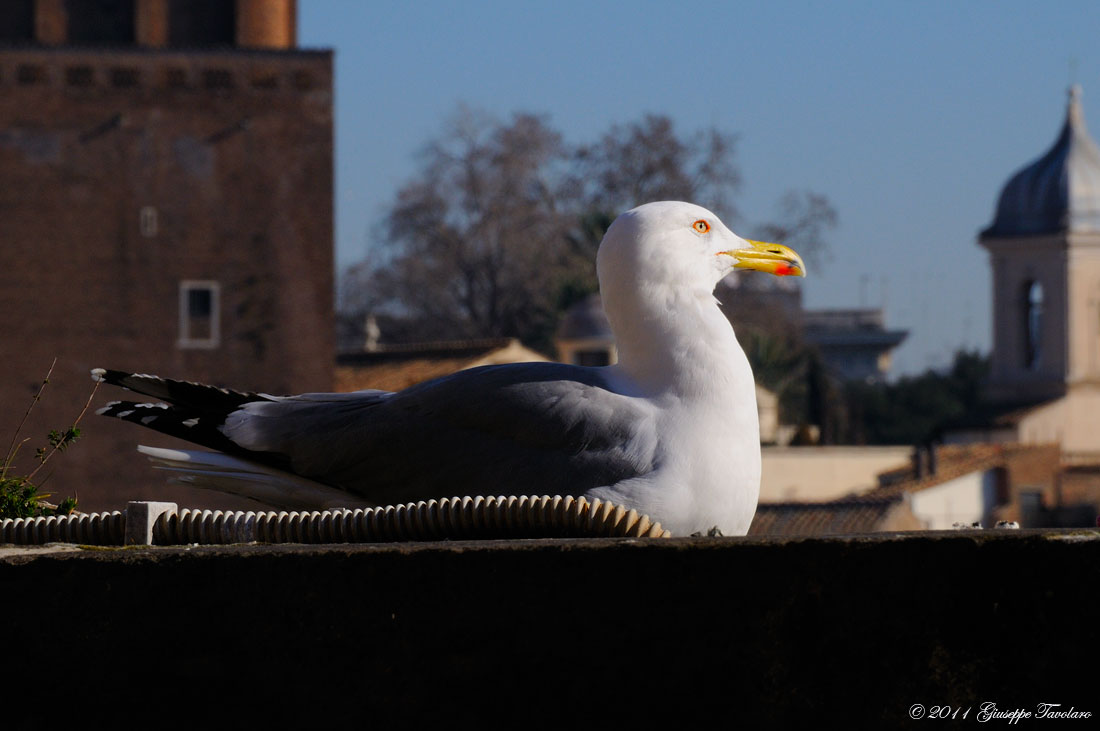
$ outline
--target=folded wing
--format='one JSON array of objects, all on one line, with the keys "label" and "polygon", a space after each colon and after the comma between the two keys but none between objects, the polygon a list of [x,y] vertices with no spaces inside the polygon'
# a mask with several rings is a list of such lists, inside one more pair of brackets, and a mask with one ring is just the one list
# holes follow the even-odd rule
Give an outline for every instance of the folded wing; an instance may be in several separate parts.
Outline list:
[{"label": "folded wing", "polygon": [[100,412],[133,421],[264,466],[356,494],[372,504],[386,504],[465,494],[580,494],[589,489],[648,473],[654,466],[657,440],[652,410],[646,402],[616,392],[604,378],[605,370],[550,363],[531,363],[473,368],[396,393],[376,391],[279,397],[233,391],[165,379],[103,371],[104,380],[165,400],[167,405],[141,407],[131,402],[113,404]]}]

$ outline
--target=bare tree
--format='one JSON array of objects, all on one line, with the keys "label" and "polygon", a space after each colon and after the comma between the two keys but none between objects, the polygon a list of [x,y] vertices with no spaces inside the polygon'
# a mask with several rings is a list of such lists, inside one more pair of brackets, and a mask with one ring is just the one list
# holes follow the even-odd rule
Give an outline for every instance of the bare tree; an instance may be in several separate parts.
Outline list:
[{"label": "bare tree", "polygon": [[392,258],[370,278],[380,298],[398,313],[422,322],[421,335],[450,337],[523,336],[546,329],[553,317],[555,285],[562,269],[568,215],[558,209],[560,167],[566,156],[560,136],[538,116],[519,113],[504,125],[463,108],[449,123],[444,136],[425,148],[421,173],[399,191],[384,224]]},{"label": "bare tree", "polygon": [[614,215],[640,204],[657,200],[682,200],[697,203],[713,210],[728,221],[738,217],[732,199],[742,182],[734,158],[736,137],[711,128],[684,139],[677,134],[670,117],[652,114],[635,123],[613,126],[597,143],[576,148],[575,157],[579,195],[589,210],[597,210]]},{"label": "bare tree", "polygon": [[[732,201],[741,181],[734,158],[736,137],[713,128],[682,138],[666,115],[649,115],[637,122],[613,126],[593,144],[569,148],[541,116],[517,113],[506,123],[463,107],[446,123],[442,136],[424,147],[419,173],[398,191],[380,230],[383,244],[366,261],[347,270],[341,283],[340,306],[343,319],[353,330],[369,311],[378,319],[384,341],[513,336],[550,351],[553,330],[560,312],[598,287],[593,259],[604,232],[619,212],[648,201],[675,199],[701,203],[731,222],[737,215]],[[822,195],[806,192],[788,194],[781,203],[779,223],[763,225],[761,234],[803,250],[812,261],[824,249],[823,231],[836,223],[836,213]]]}]

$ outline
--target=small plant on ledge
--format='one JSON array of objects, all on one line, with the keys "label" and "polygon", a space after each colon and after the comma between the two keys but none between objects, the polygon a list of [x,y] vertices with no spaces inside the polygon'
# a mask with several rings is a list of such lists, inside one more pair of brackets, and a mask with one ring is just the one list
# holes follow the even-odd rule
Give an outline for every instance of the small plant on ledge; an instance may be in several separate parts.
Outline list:
[{"label": "small plant on ledge", "polygon": [[13,435],[8,451],[0,461],[0,518],[22,518],[70,514],[76,509],[77,503],[75,498],[68,496],[55,505],[47,501],[49,493],[39,493],[39,486],[49,478],[48,474],[38,485],[34,481],[37,475],[55,454],[64,451],[79,438],[81,433],[78,425],[89,407],[98,387],[97,383],[87,401],[72,425],[63,430],[51,430],[47,436],[47,445],[36,449],[35,458],[38,464],[32,471],[25,475],[10,475],[16,457],[20,449],[30,438],[19,439],[19,435],[34,407],[41,398],[56,363],[56,357]]}]

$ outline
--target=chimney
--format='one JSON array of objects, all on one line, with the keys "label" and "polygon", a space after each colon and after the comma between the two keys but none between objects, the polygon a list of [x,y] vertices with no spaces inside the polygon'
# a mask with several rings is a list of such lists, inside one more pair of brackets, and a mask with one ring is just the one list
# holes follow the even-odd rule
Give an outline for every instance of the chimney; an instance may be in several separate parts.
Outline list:
[{"label": "chimney", "polygon": [[363,347],[366,352],[376,352],[379,348],[379,341],[381,334],[380,328],[377,323],[377,321],[373,314],[367,314],[364,326],[365,338]]}]

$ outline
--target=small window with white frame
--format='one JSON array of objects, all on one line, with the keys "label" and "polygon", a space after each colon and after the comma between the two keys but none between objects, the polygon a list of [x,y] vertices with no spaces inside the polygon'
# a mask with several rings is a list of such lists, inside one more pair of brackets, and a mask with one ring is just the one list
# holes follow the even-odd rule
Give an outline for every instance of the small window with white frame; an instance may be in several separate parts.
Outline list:
[{"label": "small window with white frame", "polygon": [[220,343],[220,285],[217,281],[203,280],[185,280],[180,283],[179,296],[179,337],[178,344],[179,348],[210,349],[218,347]]},{"label": "small window with white frame", "polygon": [[145,206],[140,209],[139,218],[139,224],[140,232],[143,237],[150,238],[155,237],[158,232],[158,210],[153,206]]}]

